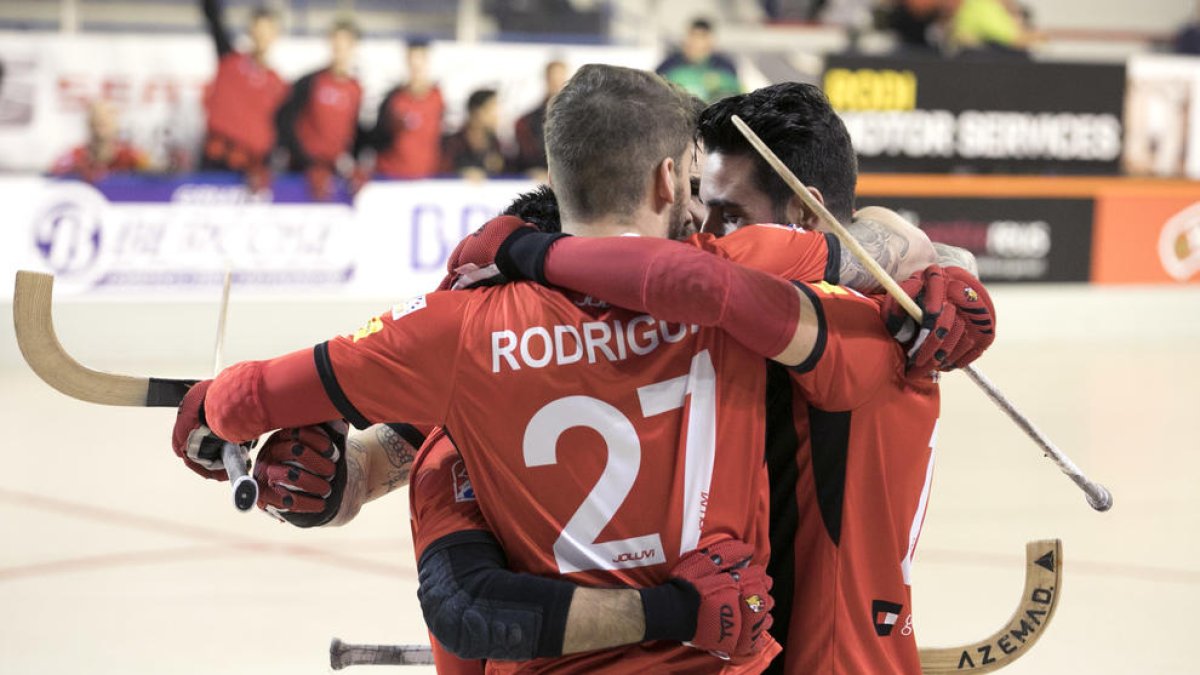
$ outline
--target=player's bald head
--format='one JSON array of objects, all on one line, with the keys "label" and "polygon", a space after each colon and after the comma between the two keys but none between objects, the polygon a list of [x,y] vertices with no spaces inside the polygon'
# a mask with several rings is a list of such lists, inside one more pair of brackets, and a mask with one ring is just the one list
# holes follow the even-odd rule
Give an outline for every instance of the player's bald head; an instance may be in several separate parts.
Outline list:
[{"label": "player's bald head", "polygon": [[610,216],[624,217],[632,214],[646,197],[649,178],[665,158],[672,158],[677,165],[690,144],[694,127],[694,116],[685,95],[653,73],[610,65],[590,64],[581,68],[554,98],[549,107],[545,129],[548,165],[564,220],[588,221]]}]

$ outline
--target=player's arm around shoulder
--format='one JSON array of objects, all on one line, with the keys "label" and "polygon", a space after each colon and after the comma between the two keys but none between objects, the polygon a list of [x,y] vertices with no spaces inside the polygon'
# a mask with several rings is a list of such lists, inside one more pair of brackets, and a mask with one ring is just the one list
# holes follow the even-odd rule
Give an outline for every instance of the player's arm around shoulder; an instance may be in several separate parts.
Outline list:
[{"label": "player's arm around shoulder", "polygon": [[819,408],[832,411],[847,410],[860,406],[874,396],[903,369],[903,354],[884,326],[877,301],[854,290],[824,282],[795,285],[802,297],[801,320],[787,356],[775,360],[792,367],[793,375],[808,401]]},{"label": "player's arm around shoulder", "polygon": [[697,235],[689,240],[701,249],[753,269],[794,281],[815,282],[824,280],[836,282],[841,262],[839,241],[832,234],[772,224],[757,224],[742,227],[723,237],[717,238],[710,234]]},{"label": "player's arm around shoulder", "polygon": [[457,364],[461,349],[463,325],[473,306],[473,293],[442,291],[413,296],[394,305],[390,310],[371,318],[354,333],[335,338],[317,347],[318,368],[326,390],[345,418],[358,428],[399,419],[418,425],[439,425],[444,423],[458,374]]},{"label": "player's arm around shoulder", "polygon": [[[854,221],[846,227],[848,231],[889,276],[898,281],[903,280],[937,262],[937,252],[926,234],[890,209],[870,205],[856,212]],[[869,271],[853,254],[848,247],[842,246],[839,251],[840,263],[837,283],[867,293],[882,291],[879,283]]]}]

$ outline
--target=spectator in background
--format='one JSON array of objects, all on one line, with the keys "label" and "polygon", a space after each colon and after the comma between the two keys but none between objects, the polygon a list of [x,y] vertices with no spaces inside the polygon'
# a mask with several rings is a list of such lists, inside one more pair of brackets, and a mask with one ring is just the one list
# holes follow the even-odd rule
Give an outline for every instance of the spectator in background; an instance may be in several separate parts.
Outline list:
[{"label": "spectator in background", "polygon": [[1033,34],[1027,26],[1024,13],[1014,0],[961,0],[952,20],[952,41],[959,49],[984,51],[996,54],[1023,54],[1034,40]]},{"label": "spectator in background", "polygon": [[544,134],[544,129],[547,107],[550,101],[563,87],[567,79],[567,66],[562,60],[552,60],[546,65],[544,73],[546,94],[539,105],[518,119],[515,125],[515,136],[517,145],[516,170],[525,172],[535,179],[543,182],[546,178],[547,165]]},{"label": "spectator in background", "polygon": [[1195,11],[1191,21],[1184,25],[1174,37],[1173,42],[1173,49],[1175,53],[1190,55],[1200,55],[1200,2],[1197,2]]},{"label": "spectator in background", "polygon": [[248,32],[251,47],[248,52],[241,52],[234,49],[224,22],[221,0],[202,0],[203,12],[217,51],[218,61],[216,73],[206,89],[203,103],[207,119],[201,168],[207,170],[229,170],[243,172],[251,188],[256,191],[270,184],[269,156],[276,143],[275,114],[287,95],[288,86],[266,62],[268,52],[278,35],[278,19],[270,10],[261,7],[252,10]]},{"label": "spectator in background", "polygon": [[496,89],[482,89],[472,92],[467,101],[467,120],[458,132],[445,138],[442,146],[443,172],[457,174],[465,178],[476,180],[506,173],[506,162],[497,136],[499,108]]},{"label": "spectator in background", "polygon": [[418,179],[435,175],[441,168],[441,154],[442,120],[445,108],[442,92],[430,77],[428,41],[414,41],[409,42],[406,53],[409,77],[408,82],[391,90],[380,105],[375,126],[370,134],[369,143],[377,150],[375,172],[387,178]]},{"label": "spectator in background", "polygon": [[928,50],[940,50],[944,39],[945,26],[954,14],[956,0],[892,0],[886,14],[888,26],[894,31],[902,46],[909,49]]},{"label": "spectator in background", "polygon": [[108,101],[96,100],[89,106],[87,117],[88,138],[86,143],[71,150],[56,161],[50,172],[58,176],[72,176],[88,182],[96,182],[111,173],[143,171],[148,168],[148,160],[145,154],[119,137],[119,121],[116,109]]},{"label": "spectator in background", "polygon": [[680,50],[673,52],[656,69],[656,73],[709,103],[730,95],[741,93],[741,88],[736,69],[731,59],[725,55],[714,51],[713,25],[706,19],[698,18],[691,22]]},{"label": "spectator in background", "polygon": [[333,177],[339,174],[358,184],[360,179],[355,169],[352,153],[359,139],[358,115],[362,97],[361,86],[351,72],[359,35],[358,27],[352,22],[344,19],[335,22],[330,32],[331,62],[329,66],[301,78],[293,86],[289,97],[279,110],[277,121],[280,143],[288,152],[290,170],[304,172],[313,196],[317,199],[330,199],[334,193]]}]

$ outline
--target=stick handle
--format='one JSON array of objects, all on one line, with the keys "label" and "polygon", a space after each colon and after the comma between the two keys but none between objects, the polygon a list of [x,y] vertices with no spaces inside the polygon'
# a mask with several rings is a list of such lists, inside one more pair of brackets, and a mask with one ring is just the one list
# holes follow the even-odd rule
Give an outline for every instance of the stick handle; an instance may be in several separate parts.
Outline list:
[{"label": "stick handle", "polygon": [[330,665],[332,669],[338,670],[355,665],[433,665],[434,661],[431,647],[423,645],[365,645],[345,643],[337,638],[332,638],[330,646]]},{"label": "stick handle", "polygon": [[[919,307],[863,248],[841,223],[816,199],[793,173],[739,116],[734,115],[731,120],[737,129],[801,200],[837,237],[866,268],[891,297],[919,324],[924,316]],[[1076,465],[1052,443],[976,368],[969,366],[965,370],[969,376],[1044,452],[1069,477],[1083,490],[1091,507],[1098,511],[1107,511],[1112,505],[1112,494],[1101,485],[1088,479]]]},{"label": "stick handle", "polygon": [[222,462],[231,482],[234,506],[240,511],[248,511],[256,504],[258,497],[258,484],[248,473],[248,451],[243,446],[228,442],[224,442],[222,446]]},{"label": "stick handle", "polygon": [[[224,442],[222,448],[222,461],[231,483],[233,502],[237,510],[245,512],[253,508],[258,498],[258,486],[254,478],[248,475],[249,457],[247,448],[233,443]],[[213,375],[219,374],[222,362],[228,310],[232,278],[232,268],[227,264],[223,282],[223,286],[214,351]]]},{"label": "stick handle", "polygon": [[1043,433],[1027,418],[1023,415],[986,375],[972,365],[968,365],[963,371],[985,392],[987,396],[1017,424],[1069,478],[1075,482],[1084,493],[1089,504],[1094,509],[1101,512],[1109,510],[1114,502],[1110,491],[1099,483],[1089,480],[1072,460],[1067,456]]}]

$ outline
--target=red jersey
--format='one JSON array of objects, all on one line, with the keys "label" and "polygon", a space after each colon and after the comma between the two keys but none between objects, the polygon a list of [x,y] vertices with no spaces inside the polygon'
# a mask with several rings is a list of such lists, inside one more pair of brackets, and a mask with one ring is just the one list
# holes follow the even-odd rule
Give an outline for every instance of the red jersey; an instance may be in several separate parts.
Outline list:
[{"label": "red jersey", "polygon": [[207,117],[207,132],[211,141],[223,142],[234,147],[224,149],[226,154],[239,150],[254,158],[261,158],[267,155],[275,145],[275,114],[288,92],[288,85],[271,69],[245,53],[230,51],[219,57],[216,75],[205,91],[204,104]]},{"label": "red jersey", "polygon": [[[774,366],[768,414],[768,461],[772,494],[771,573],[775,580],[774,634],[786,649],[769,671],[793,674],[921,673],[913,625],[909,573],[930,491],[940,399],[937,383],[905,378],[902,350],[882,328],[877,301],[825,282],[807,286],[827,325],[822,352],[789,378]],[[705,234],[692,239],[696,245],[746,266],[798,281],[836,280],[841,246],[832,236],[770,226],[751,226],[717,240]]]},{"label": "red jersey", "polygon": [[[563,578],[589,586],[659,585],[682,554],[723,537],[736,537],[756,547],[759,562],[767,556],[766,473],[763,462],[765,362],[719,330],[667,324],[644,315],[592,303],[526,282],[464,292],[438,292],[414,298],[372,321],[354,336],[337,339],[317,348],[318,369],[332,398],[353,422],[402,419],[417,423],[444,423],[462,455],[481,509],[514,570]],[[622,672],[758,672],[778,651],[773,643],[760,655],[732,664],[678,643],[656,642],[527,663],[488,662],[489,671]]]},{"label": "red jersey", "polygon": [[852,410],[826,410],[797,398],[794,411],[799,442],[796,464],[798,471],[794,499],[797,527],[794,551],[795,594],[787,633],[786,673],[921,673],[912,615],[910,568],[923,522],[931,484],[940,400],[937,385],[931,381],[918,386],[903,377],[903,360],[889,371],[877,394]]},{"label": "red jersey", "polygon": [[389,95],[381,106],[377,123],[377,135],[381,136],[376,163],[377,172],[388,178],[420,179],[437,174],[441,164],[442,119],[445,107],[440,88],[434,87],[417,97],[409,88],[398,88]]},{"label": "red jersey", "polygon": [[[453,532],[473,530],[491,531],[478,507],[464,462],[443,429],[438,429],[431,433],[414,459],[409,487],[410,514],[415,556],[418,563],[428,545]],[[437,672],[441,675],[484,675],[485,661],[460,659],[447,651],[431,635],[431,643]]]},{"label": "red jersey", "polygon": [[308,160],[332,165],[341,154],[352,152],[357,129],[359,109],[362,97],[362,90],[357,80],[349,77],[337,77],[327,68],[300,79],[295,86],[295,95],[300,106],[294,122],[294,132],[296,140]]}]

